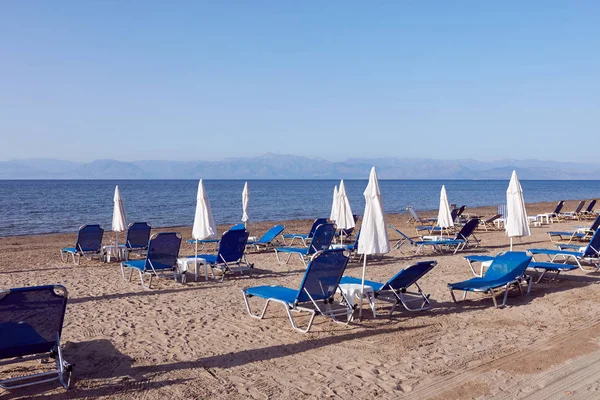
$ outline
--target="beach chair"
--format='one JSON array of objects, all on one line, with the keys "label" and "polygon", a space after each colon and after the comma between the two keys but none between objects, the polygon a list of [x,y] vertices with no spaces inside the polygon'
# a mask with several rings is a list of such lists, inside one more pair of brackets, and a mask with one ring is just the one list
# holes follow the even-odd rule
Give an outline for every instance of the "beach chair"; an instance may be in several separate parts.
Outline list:
[{"label": "beach chair", "polygon": [[327,223],[320,225],[316,228],[310,244],[308,247],[304,248],[280,247],[276,247],[275,250],[276,257],[278,262],[281,262],[279,255],[279,253],[287,253],[288,255],[287,259],[284,264],[288,263],[292,255],[297,254],[306,268],[306,259],[312,256],[319,251],[325,250],[329,249],[335,233],[335,224]]},{"label": "beach chair", "polygon": [[392,247],[393,249],[397,249],[401,250],[401,248],[405,243],[409,243],[411,245],[416,246],[415,241],[391,224],[389,224],[389,228],[390,228],[400,235],[400,238],[396,241]]},{"label": "beach chair", "polygon": [[[283,241],[285,245],[291,246],[296,239],[300,239],[303,244],[306,248],[308,242],[313,236],[317,227],[323,224],[327,224],[328,222],[326,218],[319,218],[314,221],[308,234],[282,234]],[[286,239],[291,239],[290,243],[286,243]]]},{"label": "beach chair", "polygon": [[479,226],[483,228],[487,233],[489,227],[493,230],[497,230],[497,228],[494,222],[502,217],[502,215],[498,213],[486,219],[482,220],[480,220],[480,222]]},{"label": "beach chair", "polygon": [[104,230],[98,225],[84,225],[79,228],[78,235],[75,246],[63,248],[60,251],[61,259],[64,263],[68,260],[68,256],[71,255],[74,263],[79,264],[81,256],[91,259],[95,256],[102,258],[102,241]]},{"label": "beach chair", "polygon": [[[338,304],[334,304],[334,296],[338,288],[339,282],[346,268],[349,258],[347,252],[342,249],[318,251],[308,265],[301,283],[299,289],[295,289],[279,286],[260,286],[244,288],[242,292],[247,311],[250,316],[259,319],[263,318],[270,302],[275,302],[283,305],[292,326],[295,330],[305,333],[309,331],[316,315],[326,316],[336,322],[340,322],[335,318],[345,316],[345,324],[350,321],[354,310],[349,306],[347,301]],[[267,300],[261,313],[256,315],[252,312],[249,300],[252,296]],[[300,328],[296,323],[291,312],[306,312],[311,316],[305,328]]]},{"label": "beach chair", "polygon": [[278,242],[277,237],[284,231],[285,227],[282,225],[275,225],[266,232],[258,239],[254,241],[248,241],[247,244],[249,246],[254,246],[258,250],[262,248],[266,250],[267,249],[275,245],[279,245],[279,240]]},{"label": "beach chair", "polygon": [[585,203],[585,201],[581,200],[583,201],[579,201],[578,205],[576,207],[572,212],[568,212],[562,213],[558,216],[561,218],[566,219],[575,219],[579,220],[581,211],[582,210]]},{"label": "beach chair", "polygon": [[68,295],[66,287],[59,285],[49,285],[0,290],[0,366],[18,363],[35,359],[49,357],[55,359],[56,369],[30,375],[24,375],[25,368],[15,371],[16,377],[0,380],[0,388],[10,390],[54,381],[58,380],[63,387],[68,389],[71,383],[72,367],[63,357],[60,340],[61,336]]},{"label": "beach chair", "polygon": [[[218,238],[213,238],[215,239],[204,239],[200,240],[192,239],[188,239],[186,242],[193,245],[198,244],[200,244],[200,250],[203,250],[205,246],[209,244],[213,244],[217,245],[220,241],[222,239]],[[229,230],[244,230],[246,229],[245,224],[241,223],[232,226]]]},{"label": "beach chair", "polygon": [[588,205],[586,209],[587,210],[582,211],[582,217],[586,219],[591,219],[596,217],[596,213],[594,212],[594,208],[596,204],[597,200],[595,199],[593,199]]},{"label": "beach chair", "polygon": [[359,229],[353,243],[343,244],[332,244],[329,249],[346,249],[351,255],[354,254],[358,247],[358,243],[360,236],[361,229]]},{"label": "beach chair", "polygon": [[545,219],[550,222],[558,222],[559,220],[559,215],[565,203],[565,201],[559,201],[556,206],[553,212],[549,213],[538,214],[536,218],[541,221],[541,220]]},{"label": "beach chair", "polygon": [[504,299],[500,306],[505,306],[507,299],[509,288],[513,285],[518,287],[522,295],[521,281],[526,280],[528,284],[528,289],[527,294],[529,294],[531,287],[531,277],[525,277],[524,274],[532,258],[524,252],[507,252],[494,258],[490,266],[483,277],[476,277],[465,281],[454,283],[449,283],[448,286],[452,299],[456,304],[456,299],[454,293],[455,290],[463,291],[463,301],[466,297],[468,292],[476,292],[489,294],[492,298],[495,307],[499,307],[496,299],[497,289],[501,293],[504,289]]},{"label": "beach chair", "polygon": [[[417,281],[430,271],[438,263],[435,261],[423,261],[412,265],[400,271],[384,283],[367,280],[364,281],[365,286],[369,286],[374,290],[375,299],[394,303],[388,314],[390,318],[398,304],[402,304],[407,311],[419,311],[427,309],[431,307],[429,299],[429,295],[425,295]],[[347,284],[362,284],[362,279],[348,276],[343,276],[340,281],[340,285]],[[411,292],[407,290],[414,285],[417,292]],[[417,307],[412,307],[411,304],[416,302],[421,304]]]},{"label": "beach chair", "polygon": [[[151,288],[152,280],[154,276],[161,277],[166,276],[166,272],[171,271],[174,279],[178,278],[175,272],[179,250],[181,243],[181,237],[178,233],[172,232],[162,232],[153,235],[149,241],[145,260],[134,260],[122,261],[121,266],[122,276],[124,280],[131,281],[131,277],[134,270],[138,271],[142,287],[149,289]],[[149,281],[147,287],[144,282],[144,275],[149,275]],[[129,277],[125,278],[125,268],[129,269]]]},{"label": "beach chair", "polygon": [[592,226],[586,227],[582,226],[576,227],[575,226],[576,230],[570,231],[555,231],[547,232],[552,242],[554,242],[557,237],[559,241],[565,241],[567,237],[569,243],[575,239],[584,241],[588,240],[592,237],[594,233],[600,226],[600,216],[599,214],[591,225]]},{"label": "beach chair", "polygon": [[454,249],[454,254],[468,246],[478,247],[480,241],[475,236],[473,232],[479,224],[479,218],[471,218],[460,230],[453,239],[422,240],[413,242],[417,246],[416,253],[419,253],[422,248],[429,246],[435,251],[442,252],[444,248]]},{"label": "beach chair", "polygon": [[451,211],[451,215],[453,222],[457,223],[461,222],[461,219],[460,219],[466,208],[466,205],[462,205],[460,208],[456,208]]},{"label": "beach chair", "polygon": [[140,254],[147,250],[148,243],[151,235],[151,226],[146,222],[137,222],[129,224],[129,225],[125,242],[123,245],[128,253],[135,252],[140,253]]},{"label": "beach chair", "polygon": [[[539,283],[547,273],[556,273],[550,280],[555,280],[562,271],[570,271],[578,268],[578,265],[543,262],[538,262],[531,260],[527,268],[527,269],[539,273],[539,277],[534,283]],[[486,265],[490,265],[496,257],[487,255],[471,255],[463,257],[467,261],[474,275],[481,277],[483,274],[483,270]],[[480,270],[479,274],[475,272],[475,264],[480,264]]]},{"label": "beach chair", "polygon": [[[535,256],[538,255],[546,255],[553,264],[557,258],[561,258],[565,264],[569,261],[574,261],[579,268],[584,271],[598,271],[600,268],[600,229],[597,229],[589,242],[582,251],[572,251],[564,249],[542,249],[536,248],[526,250]],[[580,263],[583,261],[596,265],[593,269],[584,268],[584,266]]]},{"label": "beach chair", "polygon": [[203,254],[188,256],[188,258],[194,258],[203,259],[206,264],[211,267],[213,278],[215,278],[214,269],[218,270],[222,273],[221,281],[223,281],[227,272],[233,273],[238,272],[243,275],[244,271],[248,271],[251,276],[253,265],[248,263],[245,255],[245,251],[248,240],[248,231],[239,229],[227,231],[223,234],[219,243],[218,249],[216,254]]},{"label": "beach chair", "polygon": [[431,225],[437,221],[437,218],[422,218],[418,215],[413,206],[409,206],[405,209],[409,212],[410,216],[408,222],[414,222],[417,224],[427,225]]}]

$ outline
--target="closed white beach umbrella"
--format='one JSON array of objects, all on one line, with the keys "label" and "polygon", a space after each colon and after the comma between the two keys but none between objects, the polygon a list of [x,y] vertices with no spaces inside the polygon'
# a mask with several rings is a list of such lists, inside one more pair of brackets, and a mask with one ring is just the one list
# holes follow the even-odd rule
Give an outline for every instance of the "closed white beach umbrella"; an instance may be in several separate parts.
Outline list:
[{"label": "closed white beach umbrella", "polygon": [[513,237],[531,236],[524,200],[522,188],[517,175],[516,171],[513,171],[507,191],[507,219],[505,225],[506,234],[510,237],[510,249],[512,252],[513,244]]},{"label": "closed white beach umbrella", "polygon": [[245,183],[242,194],[242,212],[243,212],[241,221],[245,224],[247,223],[249,219],[248,214],[249,192],[248,188],[248,184],[246,181]]},{"label": "closed white beach umbrella", "polygon": [[120,193],[119,187],[120,186],[116,185],[114,195],[114,203],[112,225],[112,229],[115,233],[115,241],[118,246],[118,239],[117,232],[123,232],[127,230],[127,225],[126,216],[124,208],[124,203]]},{"label": "closed white beach umbrella", "polygon": [[[337,228],[343,230],[354,228],[355,224],[349,200],[346,192],[345,185],[342,179],[339,186],[338,195],[338,200],[337,204],[336,217],[335,219]],[[341,241],[343,241],[343,235],[341,235]]]},{"label": "closed white beach umbrella", "polygon": [[332,207],[330,215],[330,220],[334,222],[337,215],[338,192],[338,188],[336,184],[334,187],[333,196]]},{"label": "closed white beach umbrella", "polygon": [[441,189],[440,196],[440,203],[438,215],[437,220],[437,224],[441,229],[453,227],[454,225],[452,218],[451,213],[448,202],[447,193],[444,184]]},{"label": "closed white beach umbrella", "polygon": [[369,182],[363,194],[365,199],[365,206],[361,229],[360,237],[358,243],[358,253],[364,255],[363,264],[359,317],[362,317],[362,303],[367,260],[367,255],[378,254],[384,254],[390,252],[390,247],[379,185],[375,167],[372,167],[369,178]]},{"label": "closed white beach umbrella", "polygon": [[195,239],[195,251],[196,261],[195,270],[197,271],[198,240],[211,239],[216,238],[217,232],[209,200],[204,187],[203,180],[200,178],[197,194],[197,203],[192,231],[192,238]]}]

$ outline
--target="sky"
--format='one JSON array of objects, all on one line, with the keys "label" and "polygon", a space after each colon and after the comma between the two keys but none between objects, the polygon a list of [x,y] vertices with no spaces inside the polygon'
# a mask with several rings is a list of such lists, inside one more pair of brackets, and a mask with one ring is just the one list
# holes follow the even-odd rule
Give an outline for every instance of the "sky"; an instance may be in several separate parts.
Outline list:
[{"label": "sky", "polygon": [[62,1],[56,2],[0,1],[0,160],[41,157],[80,161],[110,158],[120,160],[162,159],[171,160],[208,160],[259,155],[268,152],[318,157],[335,161],[353,157],[473,158],[480,160],[509,158],[578,161],[597,158],[600,121],[600,2],[596,1],[383,1],[379,2],[347,1]]}]

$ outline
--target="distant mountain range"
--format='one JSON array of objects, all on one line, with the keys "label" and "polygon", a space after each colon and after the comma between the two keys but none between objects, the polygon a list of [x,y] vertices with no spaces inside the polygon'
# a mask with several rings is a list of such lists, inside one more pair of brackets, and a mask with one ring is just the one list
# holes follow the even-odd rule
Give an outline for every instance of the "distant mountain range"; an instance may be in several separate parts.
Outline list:
[{"label": "distant mountain range", "polygon": [[238,158],[230,158],[219,161],[179,161],[147,160],[128,162],[112,160],[97,160],[90,162],[74,162],[51,159],[25,159],[0,162],[0,179],[196,179],[200,178],[213,179],[367,179],[370,169],[373,165],[377,167],[379,177],[383,179],[493,179],[508,180],[513,169],[517,170],[521,179],[578,180],[588,179],[593,180],[600,179],[600,164],[592,163],[573,163],[535,160],[519,160],[479,161],[466,159],[446,160],[399,158],[354,158],[338,162],[291,155],[283,155],[269,153],[258,157]]}]

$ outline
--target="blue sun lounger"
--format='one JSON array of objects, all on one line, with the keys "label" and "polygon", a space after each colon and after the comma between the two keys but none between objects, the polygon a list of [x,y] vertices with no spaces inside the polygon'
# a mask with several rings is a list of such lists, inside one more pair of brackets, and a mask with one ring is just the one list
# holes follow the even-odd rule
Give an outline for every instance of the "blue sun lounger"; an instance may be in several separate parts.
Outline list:
[{"label": "blue sun lounger", "polygon": [[[546,255],[553,264],[557,258],[562,258],[565,264],[569,260],[574,261],[581,270],[586,271],[598,271],[600,268],[600,229],[597,229],[590,241],[583,251],[576,251],[548,249],[542,249],[536,248],[527,250],[535,256],[538,255]],[[592,270],[583,267],[580,261],[586,261],[596,265]]]},{"label": "blue sun lounger", "polygon": [[[579,268],[577,265],[547,262],[538,262],[531,260],[527,268],[527,269],[539,273],[539,278],[533,283],[538,283],[545,277],[547,273],[552,273],[556,274],[549,280],[555,280],[561,272],[574,270]],[[483,269],[485,265],[492,262],[497,257],[486,255],[471,255],[463,257],[467,261],[474,275],[479,277],[483,276]],[[480,270],[479,275],[475,270],[475,264],[480,263]]]},{"label": "blue sun lounger", "polygon": [[245,252],[248,239],[248,231],[240,229],[228,230],[222,235],[217,252],[216,254],[203,254],[188,256],[188,258],[194,258],[203,259],[207,265],[211,267],[213,278],[215,278],[214,271],[216,269],[222,273],[222,280],[223,282],[226,272],[234,273],[239,272],[243,275],[245,271],[249,271],[250,276],[252,273],[253,264],[249,264],[246,259]]},{"label": "blue sun lounger", "polygon": [[151,235],[151,226],[146,222],[137,222],[129,224],[129,225],[125,242],[122,246],[126,248],[127,252],[133,252],[142,253],[147,250],[148,243]]},{"label": "blue sun lounger", "polygon": [[555,231],[547,232],[550,237],[551,241],[555,241],[554,239],[558,237],[558,241],[562,241],[567,240],[564,238],[568,238],[568,242],[570,242],[574,239],[580,240],[584,240],[591,237],[596,230],[600,227],[600,215],[596,217],[596,218],[590,227],[580,227],[581,229],[574,231]]},{"label": "blue sun lounger", "polygon": [[266,232],[258,239],[254,241],[248,241],[247,246],[254,246],[258,250],[262,249],[267,249],[275,244],[279,245],[279,240],[278,242],[277,237],[284,231],[285,227],[282,225],[275,225]]},{"label": "blue sun lounger", "polygon": [[56,369],[31,375],[23,375],[23,370],[16,371],[17,376],[0,381],[0,388],[8,390],[50,382],[58,380],[63,387],[68,389],[71,382],[72,367],[63,357],[60,341],[68,295],[66,288],[60,285],[48,285],[4,290],[0,290],[0,366],[7,365],[40,358],[50,357],[55,359]]},{"label": "blue sun lounger", "polygon": [[[295,289],[279,286],[263,286],[249,287],[242,290],[247,311],[250,316],[259,319],[263,318],[270,302],[275,302],[283,305],[293,329],[304,333],[309,332],[316,314],[328,317],[337,322],[336,317],[346,316],[345,324],[349,322],[352,316],[353,310],[346,302],[334,304],[333,300],[341,278],[346,268],[349,258],[346,251],[342,249],[318,251],[307,267],[299,289]],[[306,312],[310,314],[310,318],[305,329],[297,326],[291,312]],[[261,313],[256,315],[252,312],[249,300],[252,296],[267,300]]]},{"label": "blue sun lounger", "polygon": [[335,225],[330,223],[320,224],[316,229],[313,236],[311,242],[308,247],[301,248],[285,247],[276,247],[275,250],[277,261],[281,263],[279,253],[286,253],[289,254],[284,264],[287,264],[293,254],[297,254],[306,268],[306,259],[312,256],[319,251],[329,249],[335,233]]},{"label": "blue sun lounger", "polygon": [[595,199],[593,199],[588,205],[586,209],[587,210],[582,211],[581,215],[585,218],[591,217],[596,215],[594,211],[594,208],[596,204],[597,200]]},{"label": "blue sun lounger", "polygon": [[[373,288],[374,294],[376,299],[382,300],[394,303],[388,315],[391,316],[398,304],[402,304],[407,311],[420,311],[430,308],[429,295],[424,294],[418,283],[419,280],[432,269],[438,263],[435,261],[423,261],[412,265],[400,271],[384,283],[369,280],[365,280],[365,285]],[[362,279],[348,276],[343,276],[339,284],[362,284]],[[415,284],[417,292],[410,292],[407,289]],[[419,302],[420,306],[415,308],[408,305],[415,302]]]},{"label": "blue sun lounger", "polygon": [[75,246],[63,248],[60,250],[61,260],[65,263],[68,259],[69,254],[71,255],[75,264],[79,264],[81,256],[91,259],[94,256],[102,257],[102,241],[104,230],[98,225],[84,225],[79,228],[78,235]]},{"label": "blue sun lounger", "polygon": [[453,291],[458,290],[464,292],[463,301],[466,297],[468,292],[477,292],[490,294],[495,307],[498,307],[496,296],[496,289],[504,290],[504,298],[501,305],[505,307],[510,286],[514,285],[518,287],[522,295],[521,280],[527,280],[528,284],[528,289],[527,294],[529,294],[531,286],[530,277],[524,277],[524,274],[532,258],[524,252],[507,252],[496,257],[495,258],[483,277],[476,277],[465,281],[448,284],[453,301],[457,302]]},{"label": "blue sun lounger", "polygon": [[454,248],[454,254],[472,244],[476,247],[479,245],[479,240],[474,236],[473,232],[479,224],[479,218],[473,218],[467,222],[456,235],[454,239],[424,240],[414,242],[417,247],[416,252],[417,254],[424,246],[431,246],[434,251],[442,252],[444,248]]},{"label": "blue sun lounger", "polygon": [[[124,280],[131,281],[131,276],[134,269],[138,271],[142,287],[149,289],[151,288],[152,280],[154,276],[160,277],[165,276],[165,272],[172,271],[174,279],[176,279],[175,268],[176,268],[178,255],[181,243],[181,237],[178,233],[172,232],[162,232],[153,235],[149,241],[147,254],[145,260],[136,260],[122,261],[121,266],[122,276]],[[144,283],[144,275],[150,275],[147,287]],[[125,278],[125,268],[129,269],[129,277]]]},{"label": "blue sun lounger", "polygon": [[[213,239],[205,239],[201,240],[191,239],[187,240],[186,242],[193,245],[197,244],[201,244],[200,250],[203,250],[206,245],[209,244],[217,244],[219,243],[221,239],[219,238],[215,238]],[[244,224],[240,223],[241,224],[236,224],[232,226],[229,230],[245,230],[246,228]]]},{"label": "blue sun lounger", "polygon": [[[300,239],[304,246],[307,246],[307,240],[312,239],[316,229],[320,225],[329,223],[326,218],[319,218],[314,221],[308,234],[282,234],[283,242],[284,240],[284,245],[292,245],[295,239]],[[286,243],[286,239],[291,239],[290,243]]]}]

